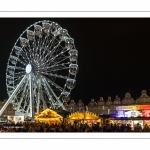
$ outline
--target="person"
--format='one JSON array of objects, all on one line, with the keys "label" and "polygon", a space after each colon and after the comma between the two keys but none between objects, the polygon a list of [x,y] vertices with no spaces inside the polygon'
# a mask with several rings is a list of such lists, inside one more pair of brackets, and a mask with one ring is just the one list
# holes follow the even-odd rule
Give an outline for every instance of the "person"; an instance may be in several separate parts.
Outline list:
[{"label": "person", "polygon": [[142,129],[141,124],[137,123],[134,129],[135,132],[142,132]]},{"label": "person", "polygon": [[149,132],[149,128],[147,124],[146,123],[142,131],[145,132]]},{"label": "person", "polygon": [[124,132],[131,132],[131,125],[129,124],[127,124],[126,129],[125,127]]}]

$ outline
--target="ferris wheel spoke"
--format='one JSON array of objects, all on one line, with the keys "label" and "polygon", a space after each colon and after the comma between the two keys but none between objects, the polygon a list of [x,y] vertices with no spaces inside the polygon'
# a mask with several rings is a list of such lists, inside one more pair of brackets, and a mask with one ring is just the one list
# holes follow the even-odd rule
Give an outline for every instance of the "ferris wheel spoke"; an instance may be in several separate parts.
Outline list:
[{"label": "ferris wheel spoke", "polygon": [[20,54],[20,59],[24,61],[25,64],[28,64],[29,62],[29,60],[25,58],[27,57],[23,55],[23,53]]},{"label": "ferris wheel spoke", "polygon": [[10,61],[12,65],[16,65],[17,63],[18,62],[19,62],[24,65],[26,64],[17,57],[12,55],[10,55]]},{"label": "ferris wheel spoke", "polygon": [[[62,41],[61,41],[55,46],[54,47],[51,51],[48,52],[50,53],[46,53],[48,54],[44,57],[46,60],[49,55],[51,58],[54,52],[57,48],[59,45],[60,47],[60,45]],[[51,61],[50,59],[49,61]],[[64,47],[64,49],[65,49],[65,48]]]},{"label": "ferris wheel spoke", "polygon": [[8,75],[6,75],[7,80],[9,78],[10,79],[14,79],[14,76]]},{"label": "ferris wheel spoke", "polygon": [[[50,101],[48,102],[50,103],[52,107],[56,105],[55,104],[54,105],[55,101],[52,96],[52,95],[48,89],[45,81],[44,83],[42,78],[43,85],[48,96]],[[55,108],[54,107],[54,109],[55,109]]]},{"label": "ferris wheel spoke", "polygon": [[56,100],[56,104],[62,106],[62,102],[60,101],[58,97],[53,90],[45,79],[46,78],[42,79],[46,81],[45,82],[48,88],[54,96]]},{"label": "ferris wheel spoke", "polygon": [[39,84],[37,88],[38,89],[37,96],[37,113],[39,113],[40,101],[40,85],[42,84]]},{"label": "ferris wheel spoke", "polygon": [[[39,42],[38,40],[37,50],[36,48],[35,54],[35,58],[37,61],[39,47],[41,46],[39,46]],[[40,37],[39,39],[41,39]]]},{"label": "ferris wheel spoke", "polygon": [[29,103],[26,111],[26,115],[29,116],[29,112],[30,106]]},{"label": "ferris wheel spoke", "polygon": [[66,50],[68,49],[65,47],[63,47],[60,45],[61,43],[59,45],[54,47],[51,52],[50,54],[51,58],[53,54],[54,56],[54,52],[56,54],[57,53],[61,53],[62,55],[65,51]]},{"label": "ferris wheel spoke", "polygon": [[24,75],[20,76],[18,78],[14,79],[14,82],[19,81],[23,78]]},{"label": "ferris wheel spoke", "polygon": [[[65,90],[63,88],[59,86],[48,78],[42,75],[41,76],[47,80],[50,84],[54,86],[61,91]],[[66,92],[67,92],[67,91],[66,90]]]},{"label": "ferris wheel spoke", "polygon": [[[37,112],[38,107],[37,109],[38,105],[38,94],[37,89],[38,91],[36,84],[34,84],[33,87],[34,87],[33,92],[34,90],[33,94],[34,92],[34,108],[36,109],[35,112],[38,113],[40,112]],[[39,100],[40,102],[40,99]]]},{"label": "ferris wheel spoke", "polygon": [[[52,43],[55,38],[54,37],[49,41],[49,45],[46,46],[46,43],[45,45],[45,49],[50,51],[50,47],[49,46],[51,43],[51,41]],[[43,58],[44,58],[45,52],[45,50],[41,56]]]},{"label": "ferris wheel spoke", "polygon": [[31,52],[29,53],[26,52],[31,50],[27,49],[29,50],[25,49],[26,51],[25,56],[28,60],[28,62],[33,62],[34,58],[35,57],[33,57]]},{"label": "ferris wheel spoke", "polygon": [[46,45],[48,41],[48,35],[45,35],[45,36],[42,42],[42,46]]},{"label": "ferris wheel spoke", "polygon": [[25,53],[25,57],[26,56],[30,59],[32,59],[32,52],[30,47],[25,47],[27,48],[23,48],[23,52]]},{"label": "ferris wheel spoke", "polygon": [[[22,75],[25,74],[25,71],[21,71],[14,73],[14,75]],[[17,78],[19,76],[15,77]]]},{"label": "ferris wheel spoke", "polygon": [[29,56],[28,58],[28,54],[25,50],[24,52],[24,49],[22,49],[22,53],[20,55],[22,56],[23,60],[24,60],[28,63],[30,60]]},{"label": "ferris wheel spoke", "polygon": [[65,68],[60,68],[53,70],[47,70],[47,73],[54,71],[59,71],[68,69],[70,67],[63,67]]},{"label": "ferris wheel spoke", "polygon": [[48,69],[54,69],[54,70],[58,68],[59,69],[62,67],[68,68],[69,67],[64,65],[70,65],[71,63],[70,62],[64,63],[59,64],[58,62],[48,67],[45,68]]},{"label": "ferris wheel spoke", "polygon": [[[70,57],[68,56],[63,59],[57,62],[57,64],[59,64],[63,62]],[[70,63],[69,61],[68,63]]]},{"label": "ferris wheel spoke", "polygon": [[[55,44],[52,50],[51,49],[51,54],[53,54],[56,49],[60,46],[62,48],[60,44],[62,43],[62,40],[55,42],[58,44],[56,46]],[[58,42],[59,43],[57,43],[57,42]]]},{"label": "ferris wheel spoke", "polygon": [[[50,49],[50,45],[54,42],[52,41],[55,40],[55,37],[54,37],[50,34],[45,36],[45,41],[44,39],[43,45],[44,45],[49,49]],[[45,42],[45,43],[44,44],[44,42]]]},{"label": "ferris wheel spoke", "polygon": [[50,50],[51,48],[52,47],[55,40],[56,40],[55,36],[53,36],[53,37],[49,42],[47,46]]},{"label": "ferris wheel spoke", "polygon": [[68,77],[66,76],[59,75],[50,73],[44,72],[42,72],[42,74],[51,76],[64,79],[68,79]]},{"label": "ferris wheel spoke", "polygon": [[[38,89],[39,96],[38,94],[39,98],[38,96],[38,106],[40,103],[40,99],[42,101],[44,109],[48,108],[47,107],[47,105],[44,99],[44,97],[43,92],[41,88],[42,86],[41,79],[39,77],[38,81],[38,85],[37,82],[35,83]],[[38,108],[39,110],[39,107]]]},{"label": "ferris wheel spoke", "polygon": [[36,42],[35,37],[34,39],[31,43],[31,47],[30,45],[31,48],[30,53],[31,51],[32,58],[35,59],[35,54],[37,46],[36,47]]},{"label": "ferris wheel spoke", "polygon": [[44,91],[40,90],[41,96],[40,94],[41,97],[41,101],[42,99],[44,109],[48,108],[43,96],[43,92]]},{"label": "ferris wheel spoke", "polygon": [[[41,96],[40,98],[41,92],[40,93],[41,89],[41,81],[42,80],[38,79],[38,85],[36,81],[34,85],[36,91],[37,88],[37,92],[35,92],[37,96],[36,97],[36,102],[37,100],[36,104],[37,102],[36,106],[36,110],[37,108],[36,112],[39,113],[40,102]],[[35,81],[37,80],[35,76],[33,77]]]},{"label": "ferris wheel spoke", "polygon": [[26,114],[27,108],[29,101],[29,100],[27,96],[23,99],[25,101],[23,102],[24,104],[22,107],[24,110]]},{"label": "ferris wheel spoke", "polygon": [[[61,60],[58,60],[58,61],[54,62],[54,66],[55,64],[59,64],[65,61],[69,58],[69,56],[65,56],[64,58],[61,58]],[[45,66],[51,66],[51,61],[49,62],[48,61],[45,63]],[[54,60],[53,60],[54,61]],[[70,62],[69,62],[70,63]],[[53,66],[53,65],[52,66]]]},{"label": "ferris wheel spoke", "polygon": [[69,50],[65,50],[61,52],[54,57],[53,57],[48,61],[54,61],[54,60],[65,52]]}]

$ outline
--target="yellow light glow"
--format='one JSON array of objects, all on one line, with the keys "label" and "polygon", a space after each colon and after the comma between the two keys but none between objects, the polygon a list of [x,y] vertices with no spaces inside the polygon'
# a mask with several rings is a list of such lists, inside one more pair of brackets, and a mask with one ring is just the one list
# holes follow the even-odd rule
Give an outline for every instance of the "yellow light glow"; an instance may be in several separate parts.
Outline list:
[{"label": "yellow light glow", "polygon": [[116,110],[150,110],[150,105],[132,105],[128,106],[118,106],[117,105]]}]

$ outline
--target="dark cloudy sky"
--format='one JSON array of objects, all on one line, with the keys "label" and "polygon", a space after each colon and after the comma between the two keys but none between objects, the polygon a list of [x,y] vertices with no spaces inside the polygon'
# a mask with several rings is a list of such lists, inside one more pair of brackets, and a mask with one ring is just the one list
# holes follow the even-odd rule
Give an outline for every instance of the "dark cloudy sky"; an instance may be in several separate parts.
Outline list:
[{"label": "dark cloudy sky", "polygon": [[34,23],[41,20],[50,20],[59,23],[63,28],[67,29],[71,37],[74,38],[75,45],[79,55],[78,59],[79,71],[76,79],[77,79],[76,87],[72,90],[71,95],[71,99],[74,99],[76,102],[80,99],[87,103],[93,98],[97,101],[100,97],[104,97],[105,101],[109,95],[114,101],[116,94],[123,100],[125,93],[130,91],[132,97],[135,99],[141,95],[141,91],[145,89],[150,96],[150,18],[82,18],[0,18],[0,36],[1,34],[0,43],[0,69],[1,67],[0,76],[0,101],[8,98],[6,87],[6,74],[7,62],[10,55],[11,50],[22,32],[29,26]]}]

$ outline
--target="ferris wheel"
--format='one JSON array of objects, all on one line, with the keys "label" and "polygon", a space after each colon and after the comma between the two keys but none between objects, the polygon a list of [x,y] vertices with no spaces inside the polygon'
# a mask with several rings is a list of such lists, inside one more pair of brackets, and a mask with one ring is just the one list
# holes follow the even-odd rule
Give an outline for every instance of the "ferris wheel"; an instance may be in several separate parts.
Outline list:
[{"label": "ferris wheel", "polygon": [[1,109],[0,111],[0,115],[2,114],[10,102],[12,103],[15,110],[22,113],[26,116],[33,117],[35,113],[39,113],[40,110],[48,108],[56,109],[60,107],[65,110],[63,103],[69,100],[70,95],[71,91],[75,86],[76,82],[76,75],[78,72],[78,66],[77,62],[78,56],[78,52],[75,47],[74,43],[74,39],[70,37],[67,30],[62,28],[58,23],[50,21],[44,20],[35,23],[29,26],[20,36],[17,40],[13,47],[9,57],[6,72],[6,81],[7,91],[9,98]]}]

